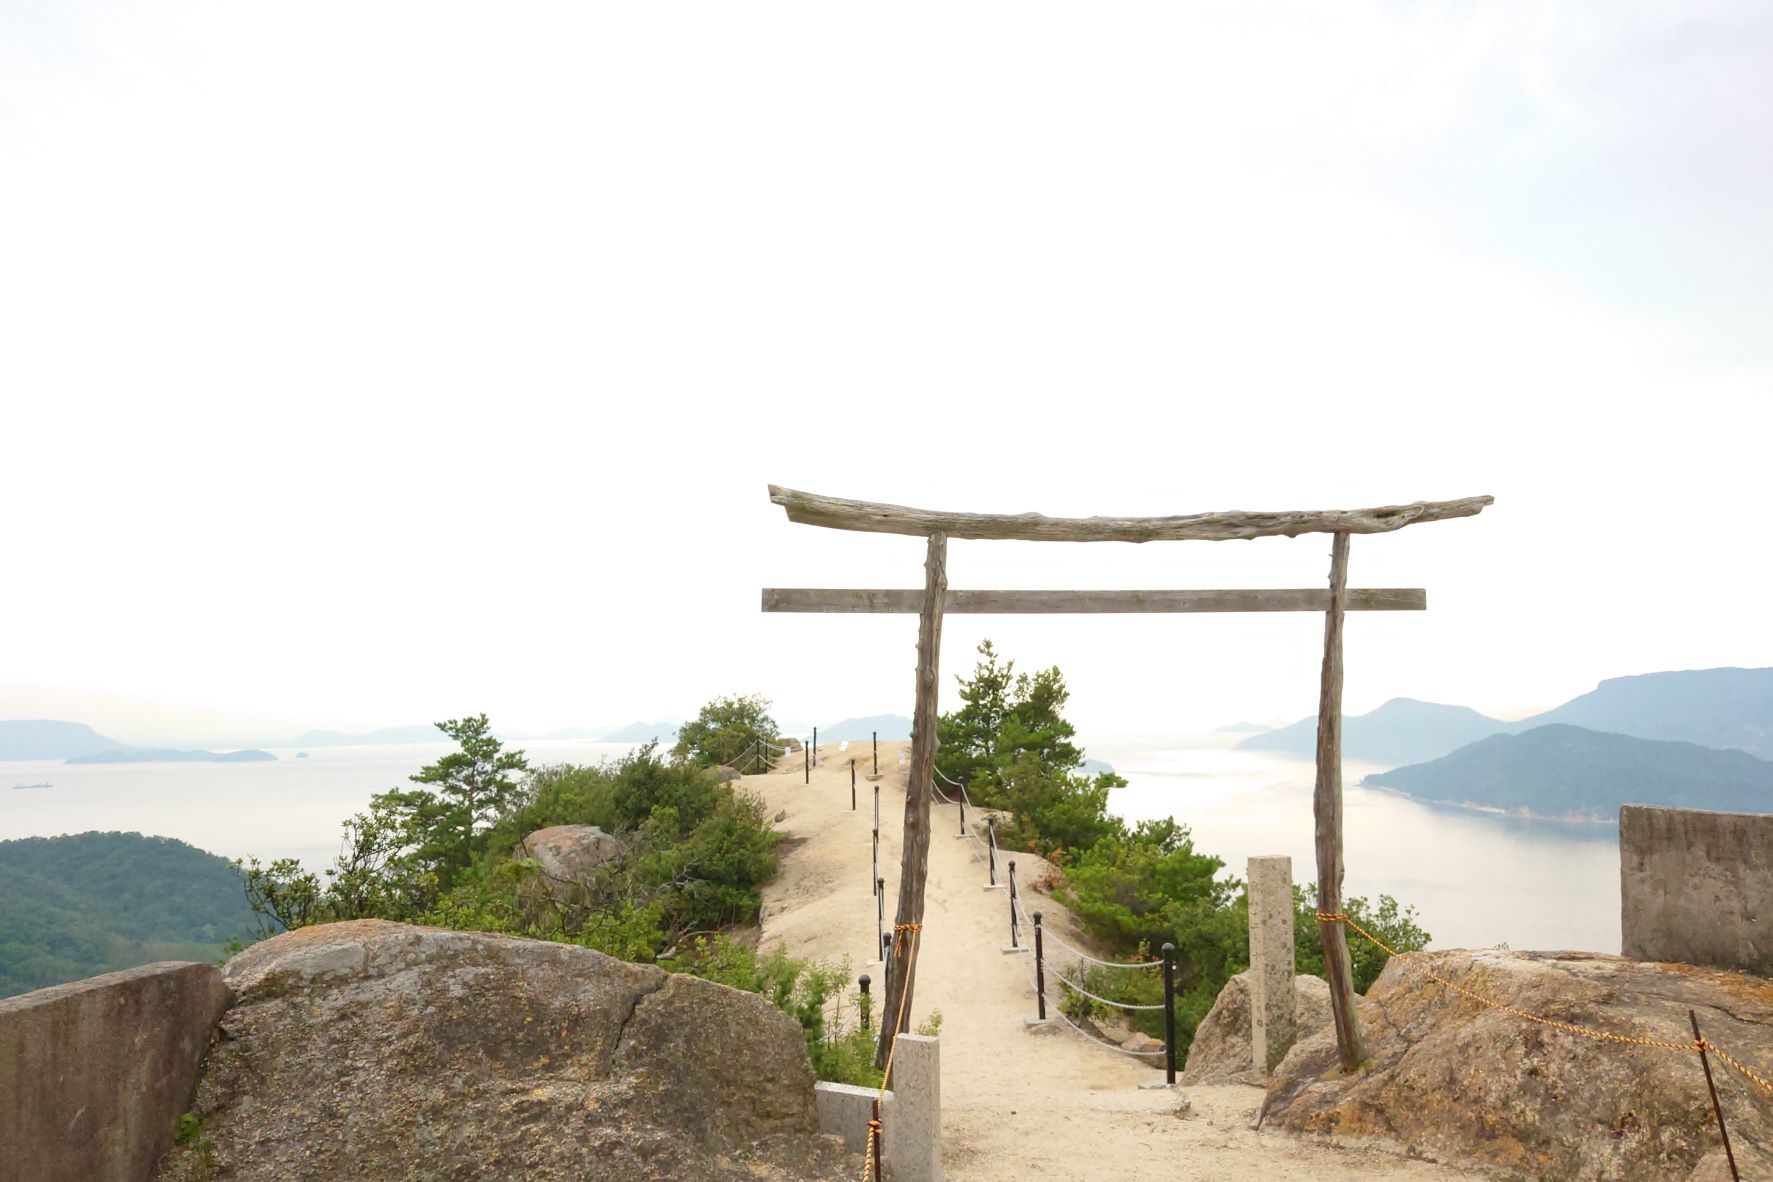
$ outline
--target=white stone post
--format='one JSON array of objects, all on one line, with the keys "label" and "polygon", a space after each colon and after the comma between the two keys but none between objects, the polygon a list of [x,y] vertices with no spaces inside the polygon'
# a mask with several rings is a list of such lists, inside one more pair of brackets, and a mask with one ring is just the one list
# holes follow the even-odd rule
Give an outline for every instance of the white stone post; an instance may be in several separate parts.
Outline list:
[{"label": "white stone post", "polygon": [[884,1163],[893,1182],[942,1182],[939,1047],[938,1038],[909,1034],[899,1034],[893,1066],[892,1091],[892,1117],[887,1127]]},{"label": "white stone post", "polygon": [[1258,856],[1248,860],[1251,1031],[1253,1067],[1266,1078],[1291,1047],[1296,1039],[1296,1008],[1294,914],[1290,858],[1286,856]]}]

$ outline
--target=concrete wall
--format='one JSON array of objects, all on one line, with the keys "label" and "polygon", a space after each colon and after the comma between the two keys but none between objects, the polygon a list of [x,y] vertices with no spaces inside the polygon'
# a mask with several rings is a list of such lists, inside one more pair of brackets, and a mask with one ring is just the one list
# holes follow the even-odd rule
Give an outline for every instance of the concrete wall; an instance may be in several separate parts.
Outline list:
[{"label": "concrete wall", "polygon": [[178,1117],[187,1109],[210,1034],[232,999],[216,966],[190,963],[160,963],[0,1000],[0,1182],[144,1182],[174,1138]]},{"label": "concrete wall", "polygon": [[[942,1182],[940,1124],[939,1043],[934,1037],[900,1034],[893,1069],[895,1088],[887,1092],[881,1108],[885,1147],[883,1170],[891,1182]],[[846,1147],[860,1156],[866,1152],[867,1126],[878,1090],[820,1081],[815,1088],[821,1131],[841,1138]]]},{"label": "concrete wall", "polygon": [[1627,805],[1620,810],[1622,913],[1622,955],[1634,959],[1677,962],[1742,970],[1773,977],[1773,814],[1741,814]]}]

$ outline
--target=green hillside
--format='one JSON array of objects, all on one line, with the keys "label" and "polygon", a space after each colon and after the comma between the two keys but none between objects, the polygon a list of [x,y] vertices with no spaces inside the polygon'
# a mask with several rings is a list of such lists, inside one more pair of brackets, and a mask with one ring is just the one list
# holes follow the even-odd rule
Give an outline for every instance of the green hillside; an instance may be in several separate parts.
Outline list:
[{"label": "green hillside", "polygon": [[1361,783],[1393,788],[1417,799],[1529,813],[1536,816],[1614,820],[1621,804],[1633,803],[1728,811],[1773,812],[1773,764],[1738,750],[1718,750],[1690,743],[1653,741],[1556,724],[1486,738],[1433,761],[1366,776]]},{"label": "green hillside", "polygon": [[216,960],[229,938],[250,939],[254,920],[245,903],[241,877],[226,860],[174,839],[113,832],[0,841],[0,996],[8,996],[88,976],[160,960]]}]

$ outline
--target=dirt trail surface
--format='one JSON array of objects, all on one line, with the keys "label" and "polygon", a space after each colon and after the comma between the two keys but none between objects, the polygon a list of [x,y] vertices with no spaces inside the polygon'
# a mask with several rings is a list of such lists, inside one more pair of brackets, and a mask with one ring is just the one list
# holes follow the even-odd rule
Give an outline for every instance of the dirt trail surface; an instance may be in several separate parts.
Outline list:
[{"label": "dirt trail surface", "polygon": [[[936,801],[912,1026],[941,1011],[942,1097],[945,1176],[953,1182],[1014,1182],[1166,1178],[1167,1182],[1243,1182],[1251,1178],[1321,1182],[1444,1182],[1481,1177],[1366,1148],[1342,1148],[1281,1133],[1251,1131],[1264,1093],[1248,1086],[1141,1089],[1164,1075],[1123,1054],[1090,1043],[1060,1024],[1030,1030],[1023,1021],[1034,1016],[1031,956],[1003,954],[1010,935],[1006,893],[984,890],[986,874],[959,833],[957,808]],[[869,879],[874,787],[869,743],[821,744],[821,762],[805,785],[800,753],[789,755],[774,773],[744,777],[743,786],[761,794],[794,842],[783,851],[780,876],[764,892],[763,943],[798,956],[849,960],[854,972],[883,978],[875,949],[876,915]],[[888,926],[897,896],[908,743],[880,744],[881,875],[886,879]],[[1070,913],[1035,888],[1022,895],[1028,911],[1042,910],[1048,930],[1081,945]],[[1042,879],[1040,859],[1018,854],[1018,877],[1027,888]],[[849,759],[857,759],[857,809],[851,811]],[[1179,1095],[1193,1105],[1187,1117],[1176,1116]]]}]

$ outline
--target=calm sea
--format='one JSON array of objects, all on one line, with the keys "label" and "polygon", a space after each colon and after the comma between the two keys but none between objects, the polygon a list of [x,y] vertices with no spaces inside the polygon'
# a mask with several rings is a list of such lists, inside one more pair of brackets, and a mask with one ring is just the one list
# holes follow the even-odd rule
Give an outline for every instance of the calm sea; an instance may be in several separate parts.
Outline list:
[{"label": "calm sea", "polygon": [[[1522,820],[1419,804],[1394,794],[1357,787],[1360,776],[1380,768],[1351,762],[1345,766],[1346,891],[1371,898],[1385,892],[1416,906],[1437,947],[1557,948],[1619,951],[1618,833],[1615,826]],[[315,748],[300,760],[293,749],[278,749],[275,764],[67,765],[56,762],[0,762],[0,839],[113,829],[171,836],[226,857],[296,857],[315,870],[326,866],[339,849],[340,823],[380,791],[407,785],[407,776],[451,749],[447,744]],[[1088,754],[1113,764],[1131,783],[1114,794],[1111,807],[1130,821],[1171,814],[1191,826],[1198,849],[1218,855],[1241,877],[1249,855],[1290,854],[1296,882],[1313,879],[1312,767],[1306,762],[1228,750],[1223,738],[1088,740]],[[551,741],[522,743],[533,763],[590,763],[628,753],[634,745]],[[52,789],[12,791],[11,784],[44,782]]]},{"label": "calm sea", "polygon": [[[1618,831],[1616,825],[1529,820],[1419,803],[1390,792],[1357,786],[1362,776],[1386,768],[1347,760],[1344,766],[1345,895],[1374,899],[1383,892],[1415,906],[1436,947],[1587,950],[1617,954],[1621,948]],[[1111,809],[1131,821],[1170,815],[1191,826],[1197,849],[1224,858],[1228,872],[1244,877],[1249,856],[1290,855],[1295,883],[1315,880],[1312,762],[1230,750],[1217,738],[1180,742],[1174,738],[1099,740],[1087,743],[1090,756],[1110,762],[1130,783],[1112,795]]]},{"label": "calm sea", "polygon": [[[312,748],[300,759],[295,749],[273,749],[277,762],[241,764],[112,764],[70,765],[57,762],[0,762],[0,839],[99,830],[133,831],[174,837],[224,857],[298,858],[314,870],[326,867],[339,850],[342,821],[365,808],[372,795],[393,788],[411,788],[407,777],[455,748],[443,741],[437,744]],[[528,753],[532,766],[550,763],[593,763],[627,754],[636,744],[547,741],[516,744]],[[13,784],[51,782],[51,789],[12,790]]]}]

